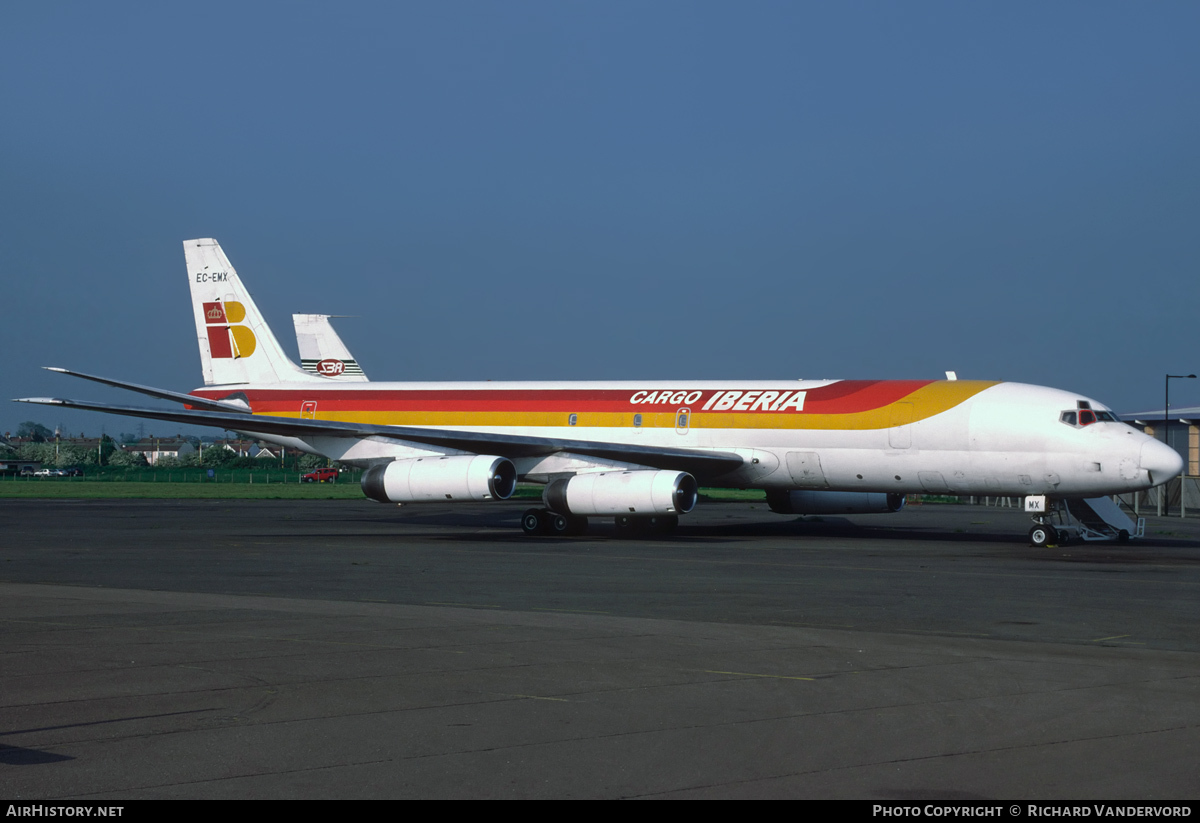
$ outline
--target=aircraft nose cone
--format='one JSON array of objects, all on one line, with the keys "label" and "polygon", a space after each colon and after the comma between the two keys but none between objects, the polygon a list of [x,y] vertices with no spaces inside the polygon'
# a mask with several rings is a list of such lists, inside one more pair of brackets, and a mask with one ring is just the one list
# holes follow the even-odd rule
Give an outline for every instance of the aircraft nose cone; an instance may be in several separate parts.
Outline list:
[{"label": "aircraft nose cone", "polygon": [[1148,441],[1142,447],[1140,457],[1140,467],[1148,471],[1152,485],[1158,485],[1173,477],[1180,475],[1183,469],[1183,457],[1177,452],[1160,441]]}]

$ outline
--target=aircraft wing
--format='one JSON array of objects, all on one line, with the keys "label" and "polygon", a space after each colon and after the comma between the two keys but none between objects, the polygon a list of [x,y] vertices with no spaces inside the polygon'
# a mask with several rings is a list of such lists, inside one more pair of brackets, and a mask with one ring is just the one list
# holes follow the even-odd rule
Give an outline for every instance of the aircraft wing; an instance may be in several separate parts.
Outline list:
[{"label": "aircraft wing", "polygon": [[[326,436],[364,438],[387,438],[410,445],[416,444],[512,458],[545,455],[562,452],[635,463],[661,469],[687,471],[700,477],[715,477],[732,471],[743,465],[743,458],[736,453],[690,449],[675,449],[592,441],[418,427],[375,425],[346,422],[278,417],[223,410],[158,409],[97,403],[60,398],[20,398],[16,402],[57,406],[226,429],[251,434],[257,433],[298,437]],[[199,404],[201,398],[159,391],[156,396]],[[118,381],[98,380],[116,385]]]}]

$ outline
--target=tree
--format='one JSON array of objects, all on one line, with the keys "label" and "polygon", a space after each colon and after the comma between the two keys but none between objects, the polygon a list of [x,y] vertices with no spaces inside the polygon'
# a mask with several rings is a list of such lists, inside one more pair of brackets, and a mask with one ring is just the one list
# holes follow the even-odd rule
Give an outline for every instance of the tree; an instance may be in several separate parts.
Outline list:
[{"label": "tree", "polygon": [[52,464],[55,460],[54,443],[35,442],[22,444],[18,449],[18,453],[21,460],[36,461],[46,465]]},{"label": "tree", "polygon": [[118,449],[114,451],[106,459],[109,465],[119,467],[133,468],[134,467],[144,467],[148,465],[144,455],[140,452],[132,452]]},{"label": "tree", "polygon": [[[63,445],[59,447],[57,455],[52,458],[56,466],[61,467],[73,466],[85,462],[87,455],[87,450],[77,446]],[[53,444],[46,444],[50,449],[52,456],[54,449]]]},{"label": "tree", "polygon": [[237,455],[232,451],[222,446],[212,446],[205,448],[199,463],[204,467],[208,467],[215,468],[228,466],[237,459]]},{"label": "tree", "polygon": [[108,465],[112,456],[117,450],[115,443],[111,437],[105,435],[101,438],[99,450],[99,461],[100,465]]},{"label": "tree", "polygon": [[53,431],[42,425],[33,421],[25,421],[20,424],[17,431],[17,436],[21,438],[26,438],[30,439],[34,442],[40,443],[52,439],[54,435]]}]

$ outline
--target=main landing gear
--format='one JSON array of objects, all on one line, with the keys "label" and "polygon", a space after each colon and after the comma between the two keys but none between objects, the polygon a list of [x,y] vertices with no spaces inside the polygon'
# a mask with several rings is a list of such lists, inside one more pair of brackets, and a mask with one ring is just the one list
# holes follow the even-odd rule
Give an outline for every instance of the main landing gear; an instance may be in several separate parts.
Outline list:
[{"label": "main landing gear", "polygon": [[677,528],[679,520],[678,516],[670,515],[649,515],[643,516],[621,515],[614,518],[615,532],[618,537],[638,537],[648,535],[663,535],[671,533]]},{"label": "main landing gear", "polygon": [[[522,529],[526,535],[544,535],[571,536],[581,534],[588,524],[588,517],[562,514],[545,509],[534,508],[525,511],[522,517]],[[669,534],[677,528],[679,520],[675,515],[619,515],[614,518],[615,535],[622,538]]]},{"label": "main landing gear", "polygon": [[526,511],[522,517],[522,529],[526,535],[546,535],[569,536],[581,534],[587,526],[588,521],[586,517],[560,514],[544,509],[533,508]]}]

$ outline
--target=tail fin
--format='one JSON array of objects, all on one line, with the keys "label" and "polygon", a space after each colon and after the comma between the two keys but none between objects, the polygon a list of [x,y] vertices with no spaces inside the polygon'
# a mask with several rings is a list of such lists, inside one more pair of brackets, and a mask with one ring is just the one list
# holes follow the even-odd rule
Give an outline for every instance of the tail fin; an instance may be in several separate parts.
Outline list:
[{"label": "tail fin", "polygon": [[345,382],[368,382],[368,378],[329,322],[331,315],[309,314],[294,314],[293,318],[302,367],[306,372]]},{"label": "tail fin", "polygon": [[183,242],[205,384],[269,383],[303,381],[310,382],[320,379],[296,366],[284,353],[217,241],[213,239],[194,239]]}]

